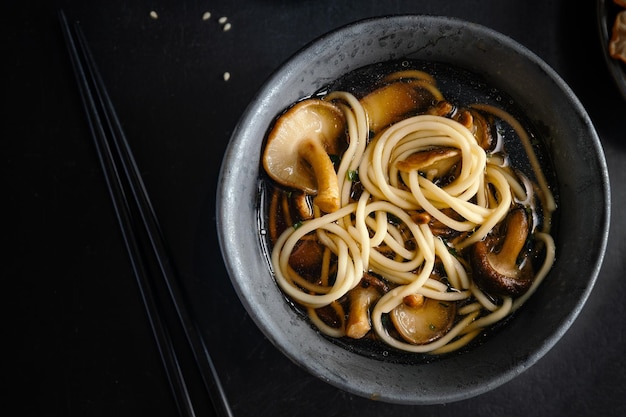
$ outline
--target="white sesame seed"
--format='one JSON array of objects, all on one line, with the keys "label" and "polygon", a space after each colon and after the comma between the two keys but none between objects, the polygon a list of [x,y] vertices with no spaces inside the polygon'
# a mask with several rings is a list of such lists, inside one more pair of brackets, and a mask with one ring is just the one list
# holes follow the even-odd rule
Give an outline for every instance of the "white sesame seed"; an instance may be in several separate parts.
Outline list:
[{"label": "white sesame seed", "polygon": [[223,16],[224,17],[220,17],[218,21],[219,24],[223,24],[227,22],[227,17]]},{"label": "white sesame seed", "polygon": [[205,12],[202,16],[202,20],[204,20],[205,21],[210,19],[211,15],[212,14],[209,11]]},{"label": "white sesame seed", "polygon": [[150,11],[150,14],[149,14],[151,18],[156,20],[157,18],[158,20],[158,15],[156,11]]},{"label": "white sesame seed", "polygon": [[229,72],[224,72],[223,77],[224,81],[228,81],[229,80],[231,75],[230,74]]},{"label": "white sesame seed", "polygon": [[223,31],[228,31],[230,30],[232,26],[231,23],[226,23],[223,28]]}]

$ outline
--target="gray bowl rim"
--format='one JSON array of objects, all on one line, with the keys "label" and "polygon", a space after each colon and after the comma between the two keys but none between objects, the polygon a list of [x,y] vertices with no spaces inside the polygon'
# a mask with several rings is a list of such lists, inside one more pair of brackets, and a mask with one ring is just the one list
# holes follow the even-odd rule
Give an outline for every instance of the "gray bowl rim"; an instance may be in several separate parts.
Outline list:
[{"label": "gray bowl rim", "polygon": [[[507,36],[485,26],[453,17],[412,14],[403,14],[366,18],[340,27],[313,40],[294,54],[269,77],[245,110],[233,132],[223,158],[218,181],[216,200],[216,217],[218,237],[223,259],[233,286],[245,309],[263,334],[288,358],[311,374],[340,389],[359,396],[385,402],[412,405],[443,404],[475,397],[503,385],[539,361],[559,340],[578,316],[595,284],[602,264],[608,239],[610,216],[610,194],[608,172],[600,140],[586,111],[572,90],[550,66],[528,49]],[[269,262],[262,246],[256,208],[258,196],[259,159],[263,136],[258,134],[259,123],[266,129],[277,113],[270,105],[285,83],[307,69],[306,62],[315,59],[328,47],[370,28],[379,29],[387,26],[420,29],[431,26],[448,32],[466,33],[488,42],[489,47],[504,48],[519,56],[521,62],[532,67],[536,75],[541,73],[547,84],[570,108],[571,120],[580,131],[587,156],[585,161],[596,174],[584,176],[584,190],[592,195],[595,234],[590,237],[590,249],[584,264],[585,277],[565,300],[568,310],[556,312],[558,319],[535,340],[528,342],[531,347],[510,352],[517,345],[509,342],[516,334],[508,327],[487,343],[465,354],[422,365],[405,365],[382,362],[351,353],[322,337],[289,306],[272,278]],[[539,318],[532,301],[542,291],[542,287],[522,309],[528,319],[514,318],[526,326],[528,321]],[[316,90],[310,85],[308,90],[294,93],[297,99]],[[571,263],[558,257],[562,269]],[[483,346],[495,346],[496,340],[501,346],[490,349]],[[460,380],[454,380],[459,372],[464,377]]]}]

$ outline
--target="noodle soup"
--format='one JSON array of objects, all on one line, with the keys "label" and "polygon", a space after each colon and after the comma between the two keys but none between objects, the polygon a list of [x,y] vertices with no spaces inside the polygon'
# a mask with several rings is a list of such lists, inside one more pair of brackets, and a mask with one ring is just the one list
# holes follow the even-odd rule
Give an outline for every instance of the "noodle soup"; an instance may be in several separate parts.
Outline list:
[{"label": "noodle soup", "polygon": [[349,350],[382,360],[413,363],[432,359],[471,348],[509,320],[538,287],[551,268],[555,255],[552,221],[557,205],[554,175],[540,136],[511,99],[473,74],[446,64],[406,60],[369,66],[353,72],[285,109],[268,131],[263,154],[263,177],[260,182],[259,223],[271,270],[286,298],[320,333]]}]

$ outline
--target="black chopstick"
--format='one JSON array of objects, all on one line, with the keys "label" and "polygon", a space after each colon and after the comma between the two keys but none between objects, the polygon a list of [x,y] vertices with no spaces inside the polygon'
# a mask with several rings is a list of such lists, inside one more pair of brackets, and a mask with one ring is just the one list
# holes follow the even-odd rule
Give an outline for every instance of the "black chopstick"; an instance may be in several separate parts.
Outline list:
[{"label": "black chopstick", "polygon": [[[62,9],[59,16],[91,132],[115,211],[150,323],[166,372],[175,401],[182,416],[196,416],[194,404],[171,335],[159,309],[155,293],[149,278],[151,269],[147,266],[140,242],[148,241],[157,265],[157,270],[164,280],[179,323],[185,335],[204,385],[218,416],[233,416],[212,359],[195,323],[185,307],[186,302],[175,278],[175,272],[167,253],[162,233],[153,208],[127,140],[78,22],[74,26],[75,37]],[[141,240],[140,233],[145,233],[145,239]]]}]

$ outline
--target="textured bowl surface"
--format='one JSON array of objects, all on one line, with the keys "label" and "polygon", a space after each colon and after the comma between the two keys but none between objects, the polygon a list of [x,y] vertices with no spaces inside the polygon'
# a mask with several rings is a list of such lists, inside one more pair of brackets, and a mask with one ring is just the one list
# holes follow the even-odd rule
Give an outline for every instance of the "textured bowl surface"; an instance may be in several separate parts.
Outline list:
[{"label": "textured bowl surface", "polygon": [[[310,43],[279,68],[260,90],[243,115],[233,134],[224,158],[217,191],[217,222],[222,253],[234,287],[249,314],[272,343],[293,361],[323,380],[353,394],[394,403],[413,404],[445,403],[469,398],[498,387],[537,362],[564,334],[578,315],[596,280],[607,242],[610,210],[608,174],[600,142],[587,114],[574,94],[555,72],[530,51],[508,38],[485,27],[451,18],[430,16],[406,15],[368,19],[341,28]],[[260,158],[264,135],[274,117],[291,103],[354,69],[370,64],[404,57],[450,63],[483,75],[489,83],[510,95],[544,136],[556,170],[560,198],[556,229],[557,259],[552,271],[537,291],[509,323],[485,343],[466,353],[427,364],[412,365],[388,363],[349,352],[322,337],[291,308],[273,280],[259,234],[257,207]]]}]

